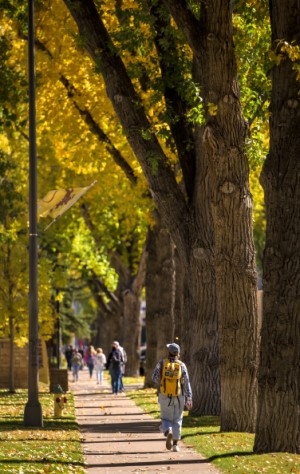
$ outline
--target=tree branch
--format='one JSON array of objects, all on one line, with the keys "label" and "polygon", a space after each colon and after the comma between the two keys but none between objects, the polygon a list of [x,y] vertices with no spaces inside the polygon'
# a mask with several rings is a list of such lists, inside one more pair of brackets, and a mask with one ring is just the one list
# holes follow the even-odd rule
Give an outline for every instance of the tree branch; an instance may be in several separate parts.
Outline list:
[{"label": "tree branch", "polygon": [[196,18],[187,4],[186,0],[161,0],[167,8],[174,19],[177,25],[185,36],[187,41],[193,52],[196,57],[199,55],[199,44],[202,39],[201,28],[201,22],[198,20]]},{"label": "tree branch", "polygon": [[[128,280],[130,273],[117,252],[109,251],[108,249],[108,255],[110,259],[110,265],[114,268],[123,282],[123,279]],[[88,208],[87,204],[81,204],[81,211],[86,225],[90,231],[92,235],[98,249],[100,248],[101,242],[100,238],[92,221]]]},{"label": "tree branch", "polygon": [[[68,96],[91,132],[97,137],[99,141],[105,143],[107,151],[108,151],[115,162],[123,171],[132,184],[137,185],[137,179],[132,168],[111,141],[107,134],[102,129],[98,123],[94,119],[90,111],[81,107],[77,102],[75,97],[77,92],[74,86],[63,74],[59,74],[59,79],[61,83],[65,88]],[[37,48],[47,54],[47,55],[53,61],[53,56],[50,50],[39,40],[35,38],[35,44]],[[18,33],[22,38],[27,39],[22,33]]]},{"label": "tree branch", "polygon": [[146,116],[144,109],[129,77],[120,56],[116,51],[107,31],[92,0],[64,0],[74,19],[77,24],[80,34],[84,40],[86,49],[102,73],[106,86],[106,90],[126,134],[128,140],[142,168],[149,185],[151,193],[159,210],[164,217],[166,224],[177,232],[183,216],[187,214],[187,209],[184,196],[177,183],[174,174]]},{"label": "tree branch", "polygon": [[[161,72],[165,85],[164,95],[167,107],[167,112],[171,117],[169,125],[176,145],[179,160],[182,171],[185,189],[190,202],[193,196],[195,173],[195,158],[194,136],[191,123],[187,119],[188,105],[178,92],[176,86],[184,83],[184,79],[179,65],[180,63],[177,49],[171,35],[171,30],[170,17],[167,11],[161,12],[162,6],[148,1],[150,12],[154,19],[154,40],[158,54]],[[176,79],[174,78],[174,67],[175,63],[177,68],[176,73]],[[161,45],[165,43],[168,43],[168,49]],[[173,77],[172,81],[167,79]]]},{"label": "tree branch", "polygon": [[146,268],[146,264],[148,256],[148,253],[146,249],[146,246],[144,246],[141,258],[140,259],[137,272],[134,278],[134,280],[132,286],[132,291],[136,294],[140,294],[145,282]]}]

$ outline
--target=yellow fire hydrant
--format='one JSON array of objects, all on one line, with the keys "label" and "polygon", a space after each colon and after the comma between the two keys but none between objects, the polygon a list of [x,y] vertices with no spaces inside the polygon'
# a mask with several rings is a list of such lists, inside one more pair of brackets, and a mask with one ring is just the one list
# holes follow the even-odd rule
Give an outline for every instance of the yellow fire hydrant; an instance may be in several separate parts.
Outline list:
[{"label": "yellow fire hydrant", "polygon": [[61,417],[64,406],[67,402],[67,399],[61,386],[60,385],[56,385],[53,390],[54,396],[54,416],[57,417]]}]

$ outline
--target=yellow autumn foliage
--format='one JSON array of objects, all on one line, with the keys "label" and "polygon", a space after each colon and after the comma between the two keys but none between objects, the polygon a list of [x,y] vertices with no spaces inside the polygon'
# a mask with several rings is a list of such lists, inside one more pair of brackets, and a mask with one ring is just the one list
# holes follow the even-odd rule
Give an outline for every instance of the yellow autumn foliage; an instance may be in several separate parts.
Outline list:
[{"label": "yellow autumn foliage", "polygon": [[[47,183],[47,189],[58,187],[79,186],[87,185],[94,179],[98,180],[96,188],[88,198],[96,199],[101,206],[113,201],[122,214],[132,213],[133,203],[139,202],[147,214],[150,203],[142,197],[146,189],[146,183],[139,165],[135,159],[109,101],[106,96],[102,76],[94,70],[94,66],[88,56],[77,49],[74,24],[63,3],[58,0],[53,0],[36,11],[36,35],[38,42],[46,47],[50,54],[36,46],[37,96],[36,108],[37,112],[37,132],[38,170],[40,187],[45,189],[43,182]],[[83,111],[88,111],[95,121],[134,170],[140,181],[133,194],[131,185],[120,168],[115,164],[105,143],[92,133],[80,115],[78,107]],[[13,46],[9,64],[27,71],[27,40],[19,37],[16,29],[10,21],[6,26],[12,38]],[[68,93],[61,80],[62,77],[69,81],[72,89],[72,96],[68,98]],[[29,112],[25,109],[24,116]],[[73,106],[75,100],[77,107]]]}]

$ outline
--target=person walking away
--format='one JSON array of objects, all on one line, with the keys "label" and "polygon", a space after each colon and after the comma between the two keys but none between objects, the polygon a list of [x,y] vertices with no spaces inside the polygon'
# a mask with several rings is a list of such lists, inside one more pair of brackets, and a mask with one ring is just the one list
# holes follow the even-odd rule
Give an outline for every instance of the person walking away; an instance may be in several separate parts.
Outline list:
[{"label": "person walking away", "polygon": [[106,357],[104,353],[103,352],[102,348],[98,348],[96,352],[95,361],[96,374],[97,384],[100,384],[100,386],[103,382],[103,375],[106,365]]},{"label": "person walking away", "polygon": [[112,349],[107,359],[107,367],[110,373],[111,377],[112,393],[117,396],[121,389],[121,383],[122,367],[123,359],[122,354],[118,347],[120,346],[116,340],[112,344]]},{"label": "person walking away", "polygon": [[[81,355],[82,357],[83,362],[84,360],[84,352],[85,354],[84,348],[83,346],[79,346],[78,351]],[[81,368],[83,368],[83,363],[82,366]]]},{"label": "person walking away", "polygon": [[78,376],[80,368],[82,364],[82,357],[80,353],[79,354],[78,349],[75,348],[73,352],[72,360],[72,364],[73,382],[79,381],[78,380]]},{"label": "person walking away", "polygon": [[120,392],[125,392],[125,390],[123,382],[123,377],[125,373],[125,366],[127,362],[127,354],[124,348],[121,346],[120,345],[118,341],[115,341],[116,344],[118,344],[118,349],[121,351],[123,360],[122,364],[122,368],[120,382]]},{"label": "person walking away", "polygon": [[85,355],[85,362],[87,366],[89,371],[90,379],[92,378],[94,369],[95,362],[95,358],[96,352],[93,346],[91,344],[88,349]]},{"label": "person walking away", "polygon": [[157,364],[152,375],[152,379],[159,387],[158,400],[160,407],[160,414],[161,422],[160,429],[164,434],[166,438],[166,447],[168,450],[179,451],[178,441],[181,439],[181,431],[184,407],[186,406],[189,411],[192,407],[192,392],[189,380],[188,371],[185,364],[179,360],[180,348],[178,344],[171,343],[166,346],[168,349],[168,355],[166,359],[161,359]]},{"label": "person walking away", "polygon": [[65,356],[67,364],[67,367],[71,372],[72,368],[72,363],[73,349],[72,345],[68,345],[65,351]]}]

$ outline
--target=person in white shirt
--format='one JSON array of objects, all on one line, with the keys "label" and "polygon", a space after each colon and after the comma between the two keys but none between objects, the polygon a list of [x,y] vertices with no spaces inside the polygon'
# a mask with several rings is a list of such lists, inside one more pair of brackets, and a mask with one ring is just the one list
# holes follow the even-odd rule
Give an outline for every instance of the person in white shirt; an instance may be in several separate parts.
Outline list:
[{"label": "person in white shirt", "polygon": [[97,384],[101,384],[100,385],[103,383],[103,376],[106,365],[106,357],[104,353],[103,352],[102,348],[97,348],[95,359],[95,363],[96,375]]}]

